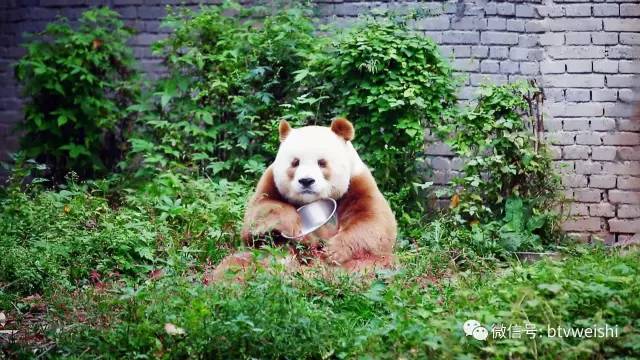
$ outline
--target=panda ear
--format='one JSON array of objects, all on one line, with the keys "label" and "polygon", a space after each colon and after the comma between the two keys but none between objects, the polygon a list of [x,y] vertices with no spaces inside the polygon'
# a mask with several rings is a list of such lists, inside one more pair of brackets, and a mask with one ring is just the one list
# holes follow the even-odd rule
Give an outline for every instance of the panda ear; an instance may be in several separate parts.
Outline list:
[{"label": "panda ear", "polygon": [[347,141],[352,141],[355,135],[355,131],[353,126],[351,122],[344,118],[337,118],[332,121],[330,128],[333,132]]},{"label": "panda ear", "polygon": [[279,138],[280,142],[283,142],[290,133],[292,129],[289,123],[285,120],[281,120],[279,126]]}]

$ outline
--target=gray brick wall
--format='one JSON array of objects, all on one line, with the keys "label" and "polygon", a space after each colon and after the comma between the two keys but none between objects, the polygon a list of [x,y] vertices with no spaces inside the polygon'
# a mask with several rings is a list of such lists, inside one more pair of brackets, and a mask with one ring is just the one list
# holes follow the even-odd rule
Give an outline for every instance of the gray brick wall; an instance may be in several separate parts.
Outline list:
[{"label": "gray brick wall", "polygon": [[636,1],[580,2],[554,0],[537,6],[541,13],[540,28],[540,44],[544,57],[539,77],[548,97],[546,105],[547,120],[554,123],[548,133],[548,138],[557,150],[556,157],[566,165],[564,180],[567,196],[575,201],[565,211],[574,217],[563,225],[566,230],[579,233],[584,238],[595,235],[609,242],[618,241],[640,231],[640,218],[632,211],[640,202],[640,188],[627,183],[628,179],[635,181],[640,174],[640,119],[632,119],[635,99],[634,88],[639,85],[640,31],[640,3]]},{"label": "gray brick wall", "polygon": [[[404,10],[416,8],[430,9],[432,15],[413,24],[414,28],[438,42],[444,54],[451,57],[464,82],[459,94],[461,100],[471,100],[479,84],[489,81],[501,83],[534,78],[545,90],[545,131],[563,180],[566,196],[575,201],[562,210],[571,217],[564,223],[564,229],[586,240],[595,235],[609,242],[620,241],[640,231],[640,118],[632,119],[633,104],[636,99],[635,87],[640,85],[640,0],[495,0],[373,1],[316,0],[318,16],[348,26],[356,16],[378,8]],[[190,6],[218,1],[151,0],[5,0],[0,5],[0,110],[0,158],[6,158],[6,151],[17,149],[17,136],[10,131],[21,118],[19,96],[10,65],[23,53],[19,46],[22,32],[39,30],[58,14],[74,19],[88,5],[108,5],[120,12],[127,23],[139,31],[131,44],[144,70],[155,77],[163,71],[159,60],[151,55],[149,44],[167,35],[158,27],[167,3],[180,3]],[[432,141],[426,147],[434,170],[433,181],[443,185],[459,172],[461,164],[443,144]]]}]

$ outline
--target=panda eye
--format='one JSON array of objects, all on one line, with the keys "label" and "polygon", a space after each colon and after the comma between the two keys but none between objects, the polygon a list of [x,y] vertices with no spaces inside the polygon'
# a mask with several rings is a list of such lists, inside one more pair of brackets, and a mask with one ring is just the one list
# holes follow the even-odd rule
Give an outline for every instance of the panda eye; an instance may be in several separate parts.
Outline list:
[{"label": "panda eye", "polygon": [[319,167],[324,168],[327,166],[327,161],[324,159],[319,159],[318,162],[317,161]]},{"label": "panda eye", "polygon": [[291,167],[297,167],[299,164],[299,159],[295,158],[291,163]]}]

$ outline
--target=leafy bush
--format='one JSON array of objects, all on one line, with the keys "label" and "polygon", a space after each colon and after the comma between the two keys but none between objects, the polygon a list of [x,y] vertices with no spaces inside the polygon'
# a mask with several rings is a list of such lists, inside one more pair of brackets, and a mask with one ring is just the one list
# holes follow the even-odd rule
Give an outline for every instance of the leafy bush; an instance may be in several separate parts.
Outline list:
[{"label": "leafy bush", "polygon": [[470,226],[461,226],[459,222],[450,214],[444,214],[427,222],[422,226],[413,228],[408,231],[411,236],[412,243],[407,247],[414,248],[428,248],[437,251],[446,251],[455,253],[457,257],[456,262],[459,267],[466,267],[466,264],[476,262],[480,258],[495,260],[499,259],[503,260],[510,257],[510,255],[499,241],[499,237],[495,236],[499,228],[498,224],[494,222],[483,224],[474,224]]},{"label": "leafy bush", "polygon": [[214,181],[206,178],[194,179],[168,172],[158,175],[153,181],[148,183],[141,189],[128,189],[130,195],[126,196],[125,206],[146,213],[156,221],[167,225],[170,230],[168,235],[172,239],[174,248],[188,247],[196,253],[203,253],[196,257],[201,260],[219,261],[229,250],[239,244],[239,230],[247,201],[252,192],[252,184],[247,184],[243,182],[232,182],[222,179]]},{"label": "leafy bush", "polygon": [[466,160],[461,171],[462,175],[453,180],[456,193],[452,198],[452,207],[459,221],[487,223],[498,220],[501,224],[499,234],[504,247],[511,251],[540,244],[540,234],[549,242],[557,235],[558,215],[552,210],[559,200],[560,181],[552,166],[552,161],[545,146],[535,132],[538,125],[528,114],[532,106],[529,102],[538,90],[525,82],[499,86],[489,85],[482,87],[476,106],[465,109],[451,121],[439,127],[440,136],[448,136],[447,142],[455,153]]},{"label": "leafy bush", "polygon": [[0,246],[6,250],[0,258],[0,281],[11,284],[9,289],[25,294],[40,292],[53,283],[73,289],[77,280],[88,282],[92,270],[107,274],[113,271],[128,275],[140,272],[145,273],[156,258],[155,238],[157,229],[145,219],[144,214],[130,211],[116,213],[110,210],[108,203],[103,199],[73,188],[58,191],[38,193],[32,196],[19,192],[13,192],[8,198],[1,200],[0,225]]},{"label": "leafy bush", "polygon": [[55,285],[72,288],[79,284],[89,284],[91,272],[105,276],[116,273],[124,278],[134,281],[146,277],[151,270],[164,267],[171,257],[177,257],[193,265],[196,259],[202,262],[209,260],[217,262],[234,246],[239,243],[238,229],[249,190],[245,185],[225,181],[213,182],[207,179],[197,180],[185,180],[167,172],[141,190],[119,189],[124,196],[116,199],[111,188],[117,185],[104,181],[83,185],[71,184],[55,191],[42,191],[36,186],[24,193],[14,184],[0,200],[0,247],[6,250],[0,258],[0,283],[10,284],[4,290],[22,294],[29,294],[49,289]]},{"label": "leafy bush", "polygon": [[408,18],[383,17],[379,18],[367,18],[334,40],[324,56],[315,56],[307,69],[298,71],[297,76],[310,90],[310,94],[305,94],[295,103],[309,114],[328,118],[335,115],[345,116],[354,122],[357,130],[355,143],[367,165],[371,167],[378,184],[389,199],[396,213],[401,217],[406,213],[414,214],[420,209],[422,194],[418,194],[416,185],[424,182],[421,172],[425,167],[420,165],[424,160],[424,127],[435,126],[451,115],[456,99],[456,85],[451,67],[441,55],[435,42],[410,30],[406,22]]},{"label": "leafy bush", "polygon": [[[499,274],[479,268],[469,272],[453,272],[447,268],[447,257],[430,249],[404,257],[405,271],[371,281],[348,279],[325,280],[312,277],[293,278],[261,276],[243,286],[203,286],[188,280],[167,277],[126,294],[102,311],[111,315],[110,308],[121,309],[112,325],[101,330],[82,326],[71,332],[58,332],[57,355],[80,354],[88,358],[107,353],[117,357],[148,357],[178,358],[191,357],[226,358],[372,358],[384,359],[411,358],[606,358],[614,356],[638,357],[640,303],[636,294],[640,289],[639,253],[623,255],[592,249],[562,262],[542,261],[533,265],[514,264]],[[618,327],[618,337],[593,338],[547,337],[547,326],[571,328],[601,326]],[[537,330],[535,340],[523,332],[520,338],[492,338],[491,325],[522,326],[532,323]],[[477,319],[490,330],[488,341],[477,341],[463,333],[462,324],[469,319]],[[183,331],[185,335],[165,330],[166,324],[172,324]]]},{"label": "leafy bush", "polygon": [[169,70],[169,76],[159,82],[154,96],[144,106],[133,108],[144,112],[142,124],[146,131],[141,137],[132,140],[133,152],[143,156],[146,170],[181,168],[194,172],[207,173],[234,179],[244,174],[259,175],[264,169],[264,163],[275,155],[277,122],[284,112],[281,106],[299,94],[292,74],[303,67],[309,53],[313,53],[317,44],[311,20],[301,8],[288,9],[265,17],[260,21],[250,19],[244,10],[234,17],[223,14],[228,7],[203,7],[198,14],[184,8],[173,12],[164,23],[175,30],[169,38],[156,44],[155,50],[164,57]]},{"label": "leafy bush", "polygon": [[20,125],[24,132],[22,147],[26,156],[48,165],[54,178],[59,181],[71,170],[84,177],[102,174],[111,169],[123,154],[125,137],[129,126],[126,108],[136,96],[136,74],[132,52],[126,45],[131,33],[118,18],[118,14],[106,8],[88,10],[80,17],[78,29],[73,29],[66,19],[48,24],[45,30],[30,37],[38,36],[26,44],[27,54],[16,64],[16,75],[23,87],[23,94],[28,99],[25,108],[25,121]]},{"label": "leafy bush", "polygon": [[453,108],[456,90],[451,68],[440,55],[434,42],[410,31],[404,20],[368,20],[334,40],[314,33],[315,28],[305,8],[289,8],[253,21],[243,16],[229,17],[222,14],[226,7],[209,7],[196,14],[186,10],[174,14],[166,21],[176,32],[157,46],[170,68],[171,75],[160,82],[156,96],[144,106],[135,108],[146,113],[142,124],[147,130],[146,135],[132,140],[133,152],[143,155],[147,169],[184,167],[235,179],[244,173],[259,174],[274,156],[277,142],[274,131],[277,120],[284,118],[298,125],[325,124],[334,116],[345,115],[356,124],[358,137],[355,142],[368,165],[372,167],[379,184],[398,212],[415,211],[419,203],[414,182],[420,183],[419,164],[423,157],[423,126],[439,123]]},{"label": "leafy bush", "polygon": [[438,125],[454,114],[457,88],[452,69],[446,60],[441,55],[435,42],[410,30],[407,23],[410,17],[389,16],[362,19],[360,23],[333,38],[322,52],[310,57],[307,68],[296,71],[296,80],[305,92],[288,105],[288,116],[299,120],[321,122],[334,116],[345,116],[354,122],[357,130],[355,144],[364,160],[373,171],[378,184],[404,225],[410,217],[419,217],[425,196],[418,191],[423,182],[424,160],[424,128]]}]

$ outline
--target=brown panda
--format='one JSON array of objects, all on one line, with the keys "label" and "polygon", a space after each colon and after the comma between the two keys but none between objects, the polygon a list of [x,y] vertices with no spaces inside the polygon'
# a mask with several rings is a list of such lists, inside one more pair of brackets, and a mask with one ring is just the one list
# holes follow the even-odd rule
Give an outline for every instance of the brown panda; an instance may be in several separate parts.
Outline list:
[{"label": "brown panda", "polygon": [[[350,141],[354,138],[354,126],[344,118],[333,120],[330,127],[308,126],[294,129],[284,120],[279,125],[280,146],[275,161],[266,170],[259,181],[255,193],[249,202],[245,215],[242,237],[247,245],[254,246],[256,241],[270,234],[296,234],[300,232],[300,223],[296,211],[297,207],[324,198],[331,198],[337,201],[338,232],[324,243],[320,253],[322,262],[355,271],[390,265],[397,232],[396,222],[389,205],[379,190],[370,171],[360,158]],[[245,268],[251,265],[251,257],[246,253],[231,255],[223,261],[214,272],[214,278],[218,278],[230,267],[237,266]]]}]

